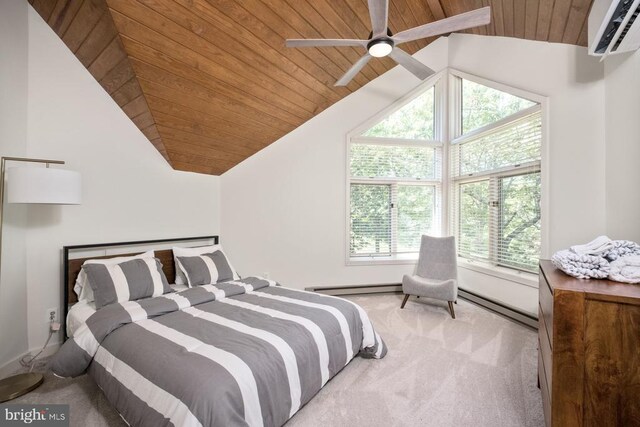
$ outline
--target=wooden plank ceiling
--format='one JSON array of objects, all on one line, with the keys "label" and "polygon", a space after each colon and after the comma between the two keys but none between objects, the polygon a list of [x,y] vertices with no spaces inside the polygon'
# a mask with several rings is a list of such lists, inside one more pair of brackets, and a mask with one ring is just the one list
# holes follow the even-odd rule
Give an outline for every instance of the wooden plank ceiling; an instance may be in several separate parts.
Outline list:
[{"label": "wooden plank ceiling", "polygon": [[[34,8],[171,165],[174,169],[219,175],[299,126],[329,106],[396,65],[388,58],[372,60],[347,87],[337,88],[332,85],[365,51],[357,48],[288,49],[283,46],[286,38],[368,38],[370,24],[366,0],[28,0]],[[489,25],[464,31],[471,34],[505,36],[586,46],[587,16],[593,0],[390,0],[389,25],[393,33],[488,5],[492,8],[492,21]],[[434,40],[428,39],[402,45],[411,55]],[[406,78],[416,78],[407,73]]]}]

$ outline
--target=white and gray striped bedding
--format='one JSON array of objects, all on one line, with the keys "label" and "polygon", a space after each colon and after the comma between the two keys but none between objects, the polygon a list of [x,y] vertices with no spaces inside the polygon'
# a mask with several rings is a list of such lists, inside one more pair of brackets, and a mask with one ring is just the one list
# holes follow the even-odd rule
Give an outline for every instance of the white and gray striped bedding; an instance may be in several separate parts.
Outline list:
[{"label": "white and gray striped bedding", "polygon": [[61,348],[52,360],[52,371],[59,376],[76,376],[88,371],[128,423],[137,426],[175,425],[180,426],[278,426],[284,423],[356,355],[369,358],[383,358],[387,350],[363,309],[348,300],[276,286],[275,282],[253,277],[197,287],[156,297],[113,304],[96,311]]},{"label": "white and gray striped bedding", "polygon": [[223,252],[217,249],[215,252],[192,256],[177,257],[177,261],[180,268],[187,280],[190,287],[237,279],[238,277],[232,268]]},{"label": "white and gray striped bedding", "polygon": [[145,258],[126,261],[115,265],[86,263],[82,268],[86,274],[95,299],[96,309],[115,303],[161,295],[172,291],[168,283],[159,260],[154,258]]}]

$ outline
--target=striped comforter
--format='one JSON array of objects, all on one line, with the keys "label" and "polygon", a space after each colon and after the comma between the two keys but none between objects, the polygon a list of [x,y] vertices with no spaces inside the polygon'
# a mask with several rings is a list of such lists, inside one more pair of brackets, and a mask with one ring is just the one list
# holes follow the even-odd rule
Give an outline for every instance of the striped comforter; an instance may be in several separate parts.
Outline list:
[{"label": "striped comforter", "polygon": [[370,358],[382,358],[386,353],[385,344],[374,330],[364,310],[348,300],[278,286],[272,281],[251,277],[244,279],[192,288],[184,291],[141,300],[111,304],[95,312],[61,348],[52,360],[52,372],[63,377],[76,376],[88,371],[126,421],[135,426],[175,425],[180,426],[278,426],[283,424],[306,403],[357,354]]}]

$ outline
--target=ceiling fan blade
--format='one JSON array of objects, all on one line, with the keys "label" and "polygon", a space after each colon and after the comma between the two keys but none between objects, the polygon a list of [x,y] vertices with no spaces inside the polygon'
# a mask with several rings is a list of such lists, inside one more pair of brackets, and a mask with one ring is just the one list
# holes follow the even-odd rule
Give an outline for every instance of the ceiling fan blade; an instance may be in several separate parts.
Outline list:
[{"label": "ceiling fan blade", "polygon": [[436,72],[419,61],[414,58],[403,50],[395,47],[389,55],[392,59],[412,73],[422,81]]},{"label": "ceiling fan blade", "polygon": [[358,73],[367,63],[372,56],[367,53],[354,64],[335,84],[334,86],[346,86]]},{"label": "ceiling fan blade", "polygon": [[387,35],[388,17],[388,12],[389,0],[368,0],[369,11],[372,24],[372,28],[373,38]]},{"label": "ceiling fan blade", "polygon": [[392,37],[396,45],[398,44],[415,40],[452,32],[465,29],[488,24],[491,20],[491,11],[489,6],[457,15],[400,32]]},{"label": "ceiling fan blade", "polygon": [[294,47],[298,48],[305,47],[324,47],[347,46],[362,46],[366,48],[367,40],[350,39],[286,39],[286,47]]}]

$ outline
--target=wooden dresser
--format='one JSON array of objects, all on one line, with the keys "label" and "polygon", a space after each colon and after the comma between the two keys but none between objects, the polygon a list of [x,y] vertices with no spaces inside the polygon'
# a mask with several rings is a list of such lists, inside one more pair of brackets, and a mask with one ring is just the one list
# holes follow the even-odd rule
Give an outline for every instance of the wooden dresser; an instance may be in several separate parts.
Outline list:
[{"label": "wooden dresser", "polygon": [[572,278],[554,267],[551,262],[542,260],[540,264],[539,289],[539,335],[538,378],[542,395],[546,427],[599,426],[640,426],[640,285],[633,285],[603,280],[585,280]]}]

